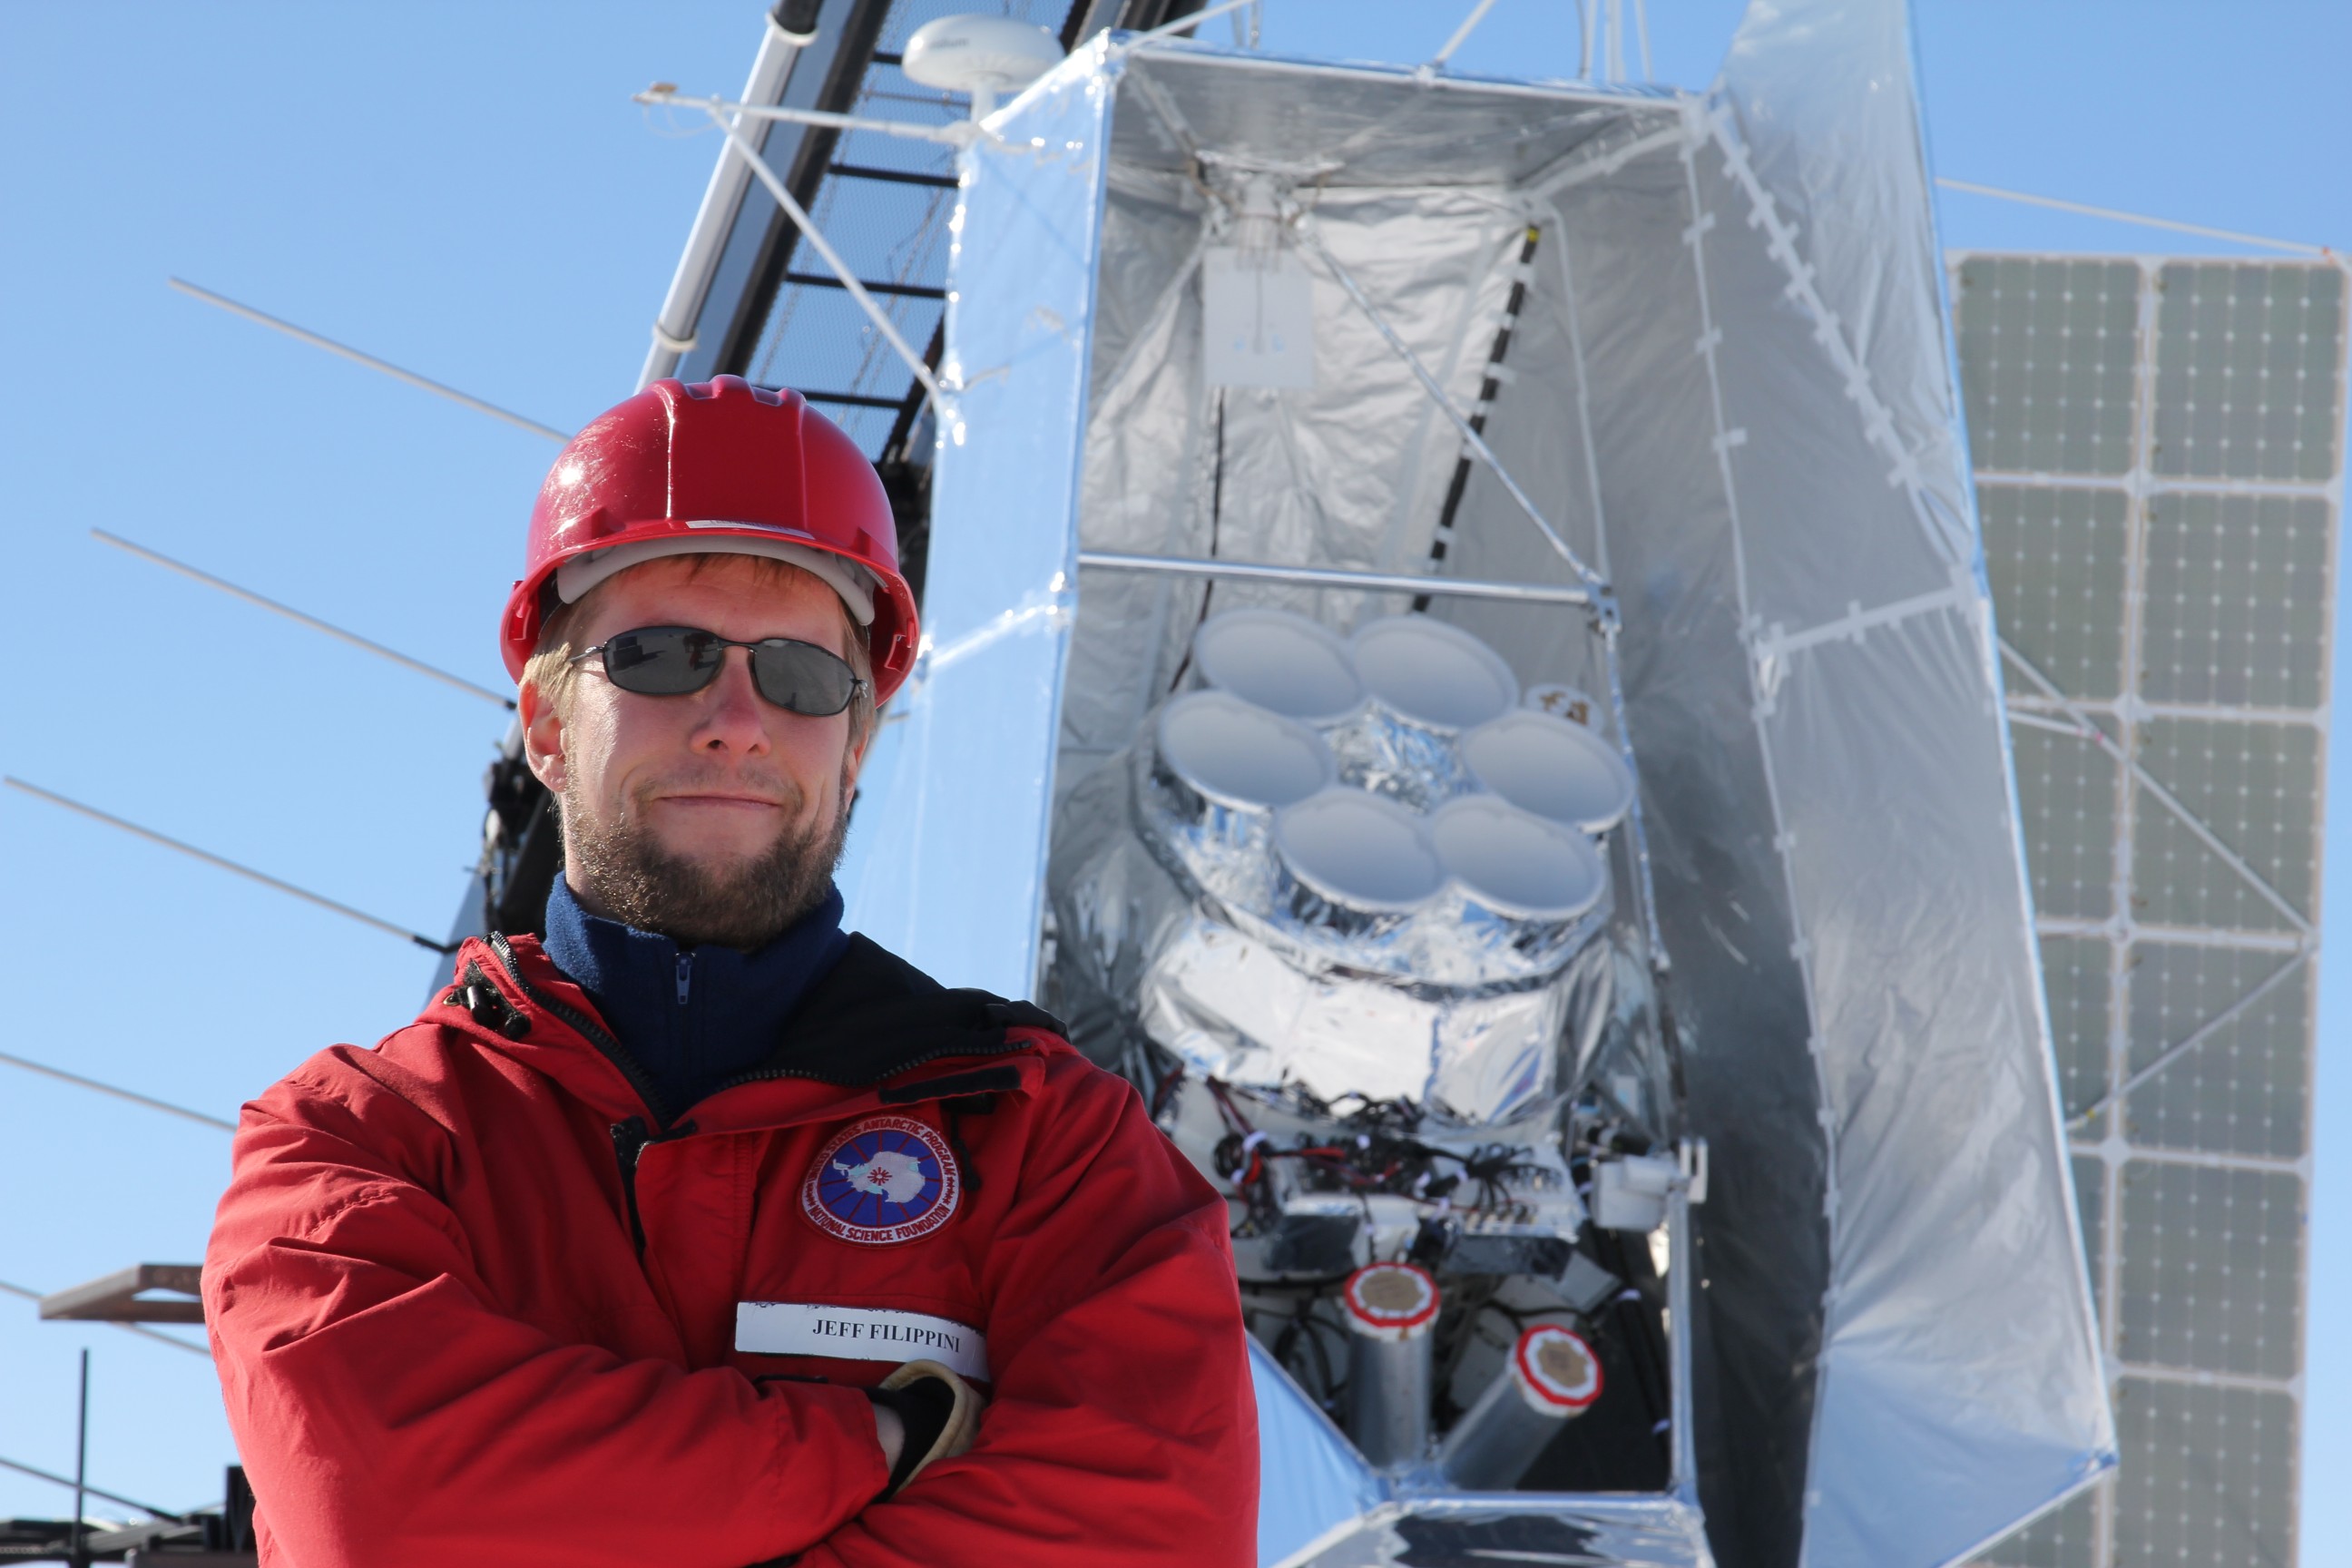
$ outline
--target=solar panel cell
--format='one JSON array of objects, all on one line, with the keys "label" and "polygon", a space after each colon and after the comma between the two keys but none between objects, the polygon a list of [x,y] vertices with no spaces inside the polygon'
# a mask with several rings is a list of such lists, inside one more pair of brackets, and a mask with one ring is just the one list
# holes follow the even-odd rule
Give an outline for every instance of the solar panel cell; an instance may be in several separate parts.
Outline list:
[{"label": "solar panel cell", "polygon": [[[2072,1161],[2074,1177],[2076,1184],[2078,1210],[2087,1251],[2094,1257],[2100,1255],[2105,1241],[2107,1173],[2104,1162],[2097,1157],[2077,1154]],[[2106,1282],[2101,1271],[2094,1269],[2091,1276],[2095,1300],[2103,1300]]]},{"label": "solar panel cell", "polygon": [[2152,468],[2158,475],[2323,483],[2335,469],[2342,416],[2336,384],[2342,334],[2345,274],[2336,268],[2252,263],[2175,262],[2160,271]]},{"label": "solar panel cell", "polygon": [[2048,936],[2041,943],[2052,1032],[2059,1065],[2062,1102],[2071,1112],[2094,1102],[2105,1092],[2109,1079],[2111,963],[2113,945],[2105,939]]},{"label": "solar panel cell", "polygon": [[2001,1542],[1993,1553],[1981,1561],[1990,1568],[2094,1568],[2096,1559],[2093,1537],[2097,1527],[2096,1510],[2105,1488],[2080,1495]]},{"label": "solar panel cell", "polygon": [[2294,1375],[2300,1355],[2301,1247],[2305,1221],[2301,1182],[2294,1173],[2134,1159],[2124,1168],[2116,1352],[2126,1363],[2284,1380]]},{"label": "solar panel cell", "polygon": [[2116,1406],[2122,1459],[2115,1485],[2114,1559],[2126,1563],[2195,1564],[2199,1568],[2272,1568],[2294,1561],[2294,1474],[2298,1425],[2294,1400],[2286,1395],[2239,1387],[2202,1386],[2126,1377],[2119,1387]]},{"label": "solar panel cell", "polygon": [[1962,358],[1973,372],[1963,380],[1973,459],[1980,469],[2122,475],[2131,465],[2137,268],[2128,261],[2024,258],[1971,258],[1959,264],[1958,292],[1966,299],[1960,326]]},{"label": "solar panel cell", "polygon": [[2121,490],[1988,485],[1979,500],[1986,562],[2003,635],[2070,693],[2080,699],[2111,699],[2122,689],[2122,626],[2126,576],[2127,498]]},{"label": "solar panel cell", "polygon": [[2157,701],[2313,710],[2325,700],[2324,651],[2329,603],[2329,508],[2324,498],[2165,493],[2151,498],[2147,525],[2143,695]]},{"label": "solar panel cell", "polygon": [[2120,770],[2107,753],[2073,736],[2021,726],[2012,735],[2018,791],[2026,830],[2028,861],[2037,909],[2044,914],[2105,920],[2114,904],[2114,827]]}]

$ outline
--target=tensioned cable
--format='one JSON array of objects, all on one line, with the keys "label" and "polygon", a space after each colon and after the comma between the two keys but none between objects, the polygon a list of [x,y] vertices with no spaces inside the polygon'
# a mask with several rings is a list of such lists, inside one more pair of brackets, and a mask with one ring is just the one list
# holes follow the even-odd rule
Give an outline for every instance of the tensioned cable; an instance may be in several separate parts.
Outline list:
[{"label": "tensioned cable", "polygon": [[2282,239],[2150,216],[2135,213],[2028,194],[1986,184],[1938,176],[1934,182],[1938,187],[2050,209],[2324,258],[2344,265],[2342,258],[2330,247]]},{"label": "tensioned cable", "polygon": [[695,109],[717,118],[728,115],[749,120],[808,125],[847,132],[865,132],[906,140],[924,141],[961,148],[993,137],[970,121],[942,124],[901,121],[783,105],[765,105],[712,97],[682,94],[673,83],[656,82],[630,100],[642,105]]},{"label": "tensioned cable", "polygon": [[189,1522],[189,1516],[165,1510],[109,1491],[103,1489],[15,1460],[0,1457],[0,1467],[71,1489],[78,1488],[88,1495],[138,1510],[157,1519],[176,1523]]},{"label": "tensioned cable", "polygon": [[518,706],[512,698],[324,621],[102,529],[94,527],[89,531],[92,539],[146,560],[403,667],[513,711]]},{"label": "tensioned cable", "polygon": [[433,394],[561,444],[569,442],[571,435],[446,385],[173,276],[166,281],[176,290]]},{"label": "tensioned cable", "polygon": [[436,952],[446,954],[456,952],[455,945],[442,942],[310,890],[129,821],[12,775],[0,775],[0,784],[28,794],[341,915]]},{"label": "tensioned cable", "polygon": [[[101,1320],[73,1320],[84,1322],[97,1322],[211,1360],[209,1348],[139,1324]],[[6,1280],[0,1280],[0,1292],[39,1303],[45,1293]]]},{"label": "tensioned cable", "polygon": [[230,1132],[236,1131],[236,1123],[201,1111],[193,1110],[28,1058],[0,1050],[0,1064],[34,1073]]}]

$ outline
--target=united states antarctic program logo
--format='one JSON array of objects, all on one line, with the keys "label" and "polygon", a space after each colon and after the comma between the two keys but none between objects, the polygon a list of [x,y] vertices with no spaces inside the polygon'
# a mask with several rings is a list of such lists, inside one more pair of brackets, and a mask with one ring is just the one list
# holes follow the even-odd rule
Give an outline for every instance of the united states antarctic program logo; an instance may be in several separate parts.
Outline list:
[{"label": "united states antarctic program logo", "polygon": [[867,1117],[836,1136],[823,1149],[804,1182],[801,1199],[807,1218],[825,1234],[854,1243],[878,1245],[912,1240],[938,1229],[954,1214],[961,1194],[961,1175],[953,1154],[939,1132],[919,1121],[902,1115]]}]

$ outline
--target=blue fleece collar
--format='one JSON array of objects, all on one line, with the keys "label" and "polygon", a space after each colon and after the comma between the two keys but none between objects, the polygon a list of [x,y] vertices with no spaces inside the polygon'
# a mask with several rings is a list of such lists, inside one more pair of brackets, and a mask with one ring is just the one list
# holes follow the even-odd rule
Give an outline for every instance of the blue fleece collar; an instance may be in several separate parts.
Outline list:
[{"label": "blue fleece collar", "polygon": [[668,937],[588,913],[559,874],[548,900],[544,949],[556,965],[587,993],[620,1042],[654,1082],[665,1104],[655,1108],[673,1119],[728,1080],[752,1069],[775,1053],[785,1020],[813,985],[831,969],[849,942],[840,926],[845,906],[838,889],[829,887],[824,900],[770,943],[750,953],[711,944],[688,950]]}]

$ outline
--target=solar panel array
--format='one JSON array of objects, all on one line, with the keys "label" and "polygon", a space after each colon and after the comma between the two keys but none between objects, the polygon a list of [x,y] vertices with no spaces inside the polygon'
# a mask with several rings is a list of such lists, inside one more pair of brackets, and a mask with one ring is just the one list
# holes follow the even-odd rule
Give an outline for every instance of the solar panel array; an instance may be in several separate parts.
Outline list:
[{"label": "solar panel array", "polygon": [[2336,264],[1965,254],[1951,258],[1957,339],[1988,567],[2000,630],[2026,842],[2085,1242],[2116,1405],[2122,1463],[2113,1477],[1982,1556],[2006,1568],[2280,1564],[2295,1559],[2321,837],[2335,559],[2344,460],[2347,272]]}]

